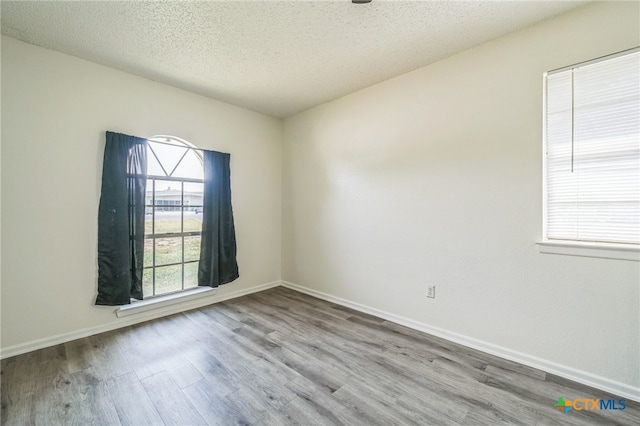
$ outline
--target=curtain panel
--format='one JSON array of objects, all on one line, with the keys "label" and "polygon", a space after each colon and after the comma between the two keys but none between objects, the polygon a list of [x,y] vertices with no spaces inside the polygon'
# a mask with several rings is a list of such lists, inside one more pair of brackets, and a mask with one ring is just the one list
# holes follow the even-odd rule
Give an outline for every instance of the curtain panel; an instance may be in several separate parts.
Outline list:
[{"label": "curtain panel", "polygon": [[201,244],[198,272],[198,285],[214,287],[231,282],[239,277],[239,273],[236,258],[237,250],[234,221],[231,200],[230,173],[230,155],[225,153],[203,150],[204,166],[204,184],[203,217]]},{"label": "curtain panel", "polygon": [[147,143],[146,139],[107,131],[103,165],[102,186],[98,216],[98,293],[95,305],[121,305],[130,303],[131,298],[142,299],[142,282],[144,247],[144,231],[145,197],[147,166]]}]

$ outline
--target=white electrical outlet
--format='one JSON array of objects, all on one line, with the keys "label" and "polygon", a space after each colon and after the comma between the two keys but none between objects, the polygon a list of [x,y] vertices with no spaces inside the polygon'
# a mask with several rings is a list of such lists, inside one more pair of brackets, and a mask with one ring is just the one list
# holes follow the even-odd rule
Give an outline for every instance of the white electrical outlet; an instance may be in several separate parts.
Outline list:
[{"label": "white electrical outlet", "polygon": [[427,289],[427,294],[426,294],[428,298],[435,298],[435,286],[428,286]]}]

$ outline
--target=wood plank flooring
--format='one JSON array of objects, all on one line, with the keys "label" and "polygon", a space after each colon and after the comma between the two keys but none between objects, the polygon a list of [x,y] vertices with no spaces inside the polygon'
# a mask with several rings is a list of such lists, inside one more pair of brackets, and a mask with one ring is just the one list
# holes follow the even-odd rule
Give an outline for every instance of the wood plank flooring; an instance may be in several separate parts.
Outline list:
[{"label": "wood plank flooring", "polygon": [[281,287],[248,296],[2,360],[1,425],[381,425],[640,425],[640,404],[628,400],[625,411],[571,411],[565,415],[554,408],[558,397],[620,399],[613,395],[554,376]]}]

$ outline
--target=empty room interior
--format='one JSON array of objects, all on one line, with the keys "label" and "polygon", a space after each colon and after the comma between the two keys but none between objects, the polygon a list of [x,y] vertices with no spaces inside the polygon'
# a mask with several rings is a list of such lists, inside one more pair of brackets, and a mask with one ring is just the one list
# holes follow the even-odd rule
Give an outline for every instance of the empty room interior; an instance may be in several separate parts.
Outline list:
[{"label": "empty room interior", "polygon": [[640,1],[631,1],[138,1],[2,1],[1,18],[1,415],[2,425],[294,425],[640,425]]}]

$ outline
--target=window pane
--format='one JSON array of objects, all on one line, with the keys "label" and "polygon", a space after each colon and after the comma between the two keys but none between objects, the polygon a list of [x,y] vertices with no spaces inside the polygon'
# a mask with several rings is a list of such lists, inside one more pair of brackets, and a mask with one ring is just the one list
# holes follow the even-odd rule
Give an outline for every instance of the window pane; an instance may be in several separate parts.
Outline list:
[{"label": "window pane", "polygon": [[[149,206],[153,204],[154,179],[147,179],[146,183],[145,196],[145,205]],[[149,172],[148,170],[148,174],[152,174]]]},{"label": "window pane", "polygon": [[162,265],[180,262],[182,261],[182,237],[175,237],[173,238],[157,238],[155,243],[156,257],[156,265]]},{"label": "window pane", "polygon": [[166,176],[162,168],[155,157],[148,148],[147,155],[147,174],[154,176]]},{"label": "window pane", "polygon": [[180,211],[166,211],[159,207],[155,207],[155,234],[174,233],[181,233],[181,222],[182,220]]},{"label": "window pane", "polygon": [[203,206],[203,193],[204,187],[203,183],[198,183],[184,182],[184,202],[185,206]]},{"label": "window pane", "polygon": [[147,298],[153,296],[153,286],[152,282],[153,278],[153,268],[148,268],[150,269],[144,269],[143,274],[143,297]]},{"label": "window pane", "polygon": [[144,242],[144,253],[143,262],[145,267],[152,266],[153,266],[153,239],[145,239]]},{"label": "window pane", "polygon": [[146,207],[145,210],[145,234],[151,234],[153,231],[153,222],[152,224],[153,218],[153,214],[152,216],[153,208],[151,207]]},{"label": "window pane", "polygon": [[[150,141],[148,143],[148,157],[154,160],[158,159],[163,169],[162,173],[157,175],[163,176],[161,175],[171,176],[172,172],[187,150],[187,148],[183,146],[161,144]],[[150,162],[153,167],[155,167],[154,162]]]},{"label": "window pane", "polygon": [[160,180],[156,180],[155,185],[155,206],[162,206],[163,211],[172,211],[177,208],[169,206],[177,206],[181,205],[182,199],[182,183],[180,182]]},{"label": "window pane", "polygon": [[198,262],[188,263],[184,265],[184,288],[190,288],[197,287],[198,283]]},{"label": "window pane", "polygon": [[155,268],[156,280],[156,295],[182,290],[182,265],[159,267]]},{"label": "window pane", "polygon": [[184,232],[201,232],[202,228],[202,209],[203,208],[199,207],[188,208],[184,208]]},{"label": "window pane", "polygon": [[201,237],[199,236],[194,236],[190,237],[184,237],[185,256],[184,260],[187,261],[198,260],[200,255],[200,251]]},{"label": "window pane", "polygon": [[175,177],[197,179],[203,179],[203,162],[197,153],[193,150],[189,150],[189,151],[182,160],[174,172],[172,176]]}]

